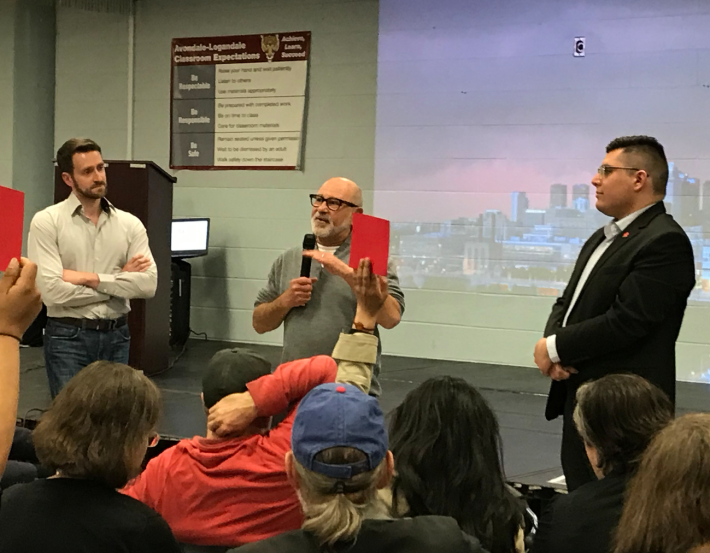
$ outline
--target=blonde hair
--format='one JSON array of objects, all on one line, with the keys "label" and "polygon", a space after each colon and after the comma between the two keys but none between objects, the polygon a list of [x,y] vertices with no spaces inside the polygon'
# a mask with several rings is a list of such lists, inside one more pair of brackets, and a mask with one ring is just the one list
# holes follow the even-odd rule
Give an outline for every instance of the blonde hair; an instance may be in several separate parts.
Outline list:
[{"label": "blonde hair", "polygon": [[[322,475],[307,469],[294,458],[294,465],[300,480],[299,496],[304,514],[302,529],[312,533],[316,536],[321,546],[331,546],[340,541],[348,541],[354,539],[359,532],[366,515],[386,516],[386,508],[378,496],[377,484],[387,469],[387,459],[383,460],[374,470],[358,474],[347,480],[340,480]],[[319,462],[331,464],[349,464],[365,460],[365,455],[357,449],[346,447],[334,447],[320,453],[315,457]]]}]

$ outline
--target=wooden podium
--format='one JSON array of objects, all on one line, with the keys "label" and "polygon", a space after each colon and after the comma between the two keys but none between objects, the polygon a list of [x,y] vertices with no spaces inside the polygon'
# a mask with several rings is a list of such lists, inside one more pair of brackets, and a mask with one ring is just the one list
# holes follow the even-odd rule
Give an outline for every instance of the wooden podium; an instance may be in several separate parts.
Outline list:
[{"label": "wooden podium", "polygon": [[[171,257],[171,232],[173,185],[177,180],[151,161],[117,161],[106,161],[106,169],[108,188],[107,198],[117,207],[138,217],[146,228],[152,253],[158,269],[158,284],[155,296],[149,300],[131,300],[131,311],[128,318],[131,340],[129,364],[149,375],[161,372],[168,368],[170,326]],[[62,201],[70,195],[72,189],[63,182],[59,169],[55,165],[55,203]]]}]

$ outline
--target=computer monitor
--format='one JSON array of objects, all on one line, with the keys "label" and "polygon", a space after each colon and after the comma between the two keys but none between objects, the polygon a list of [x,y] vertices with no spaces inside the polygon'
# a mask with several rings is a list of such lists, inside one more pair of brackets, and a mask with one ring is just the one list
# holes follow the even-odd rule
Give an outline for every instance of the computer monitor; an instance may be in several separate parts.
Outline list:
[{"label": "computer monitor", "polygon": [[187,258],[203,256],[208,254],[210,218],[192,218],[190,219],[173,219],[171,229],[171,256],[174,258]]}]

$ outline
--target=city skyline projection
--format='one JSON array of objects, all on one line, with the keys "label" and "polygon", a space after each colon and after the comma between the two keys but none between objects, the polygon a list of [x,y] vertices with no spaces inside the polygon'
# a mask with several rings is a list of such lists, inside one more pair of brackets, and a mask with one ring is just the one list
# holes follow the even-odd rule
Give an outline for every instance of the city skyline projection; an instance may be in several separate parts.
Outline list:
[{"label": "city skyline projection", "polygon": [[[679,378],[710,380],[710,339],[697,330],[710,314],[710,132],[710,3],[693,0],[543,0],[532,3],[521,0],[504,0],[484,4],[460,0],[380,0],[373,207],[373,214],[391,221],[391,252],[403,287],[411,291],[413,329],[433,332],[429,345],[418,352],[423,356],[449,355],[459,359],[516,364],[528,363],[528,341],[538,335],[554,301],[564,289],[584,241],[609,219],[596,211],[592,177],[604,158],[606,145],[620,135],[651,135],[663,143],[670,166],[666,206],[691,239],[696,263],[696,283],[678,344]],[[586,37],[586,56],[574,57],[574,38]],[[451,334],[472,340],[471,351],[448,338]]]},{"label": "city skyline projection", "polygon": [[[375,159],[374,214],[392,221],[392,254],[405,286],[422,289],[555,296],[562,292],[583,242],[608,219],[596,210],[592,176],[604,158],[606,145],[617,136],[640,134],[655,136],[664,146],[670,163],[666,205],[691,238],[697,262],[697,284],[690,301],[710,302],[710,198],[710,76],[710,6],[704,9],[693,0],[680,0],[672,5],[608,0],[569,2],[550,0],[532,6],[522,0],[506,0],[483,9],[471,7],[462,0],[381,0]],[[575,59],[570,48],[581,26],[588,32],[586,57]],[[423,20],[432,21],[431,27],[420,27]]]},{"label": "city skyline projection", "polygon": [[[548,205],[543,209],[531,208],[527,192],[521,189],[510,193],[510,210],[486,209],[469,217],[460,217],[440,222],[392,222],[391,254],[397,261],[404,284],[424,288],[422,278],[447,280],[459,278],[466,282],[466,289],[540,295],[558,295],[564,289],[571,269],[582,246],[592,233],[610,220],[589,203],[595,187],[591,184],[577,183],[572,185],[553,183],[549,187]],[[710,180],[700,185],[700,180],[683,172],[675,162],[670,162],[667,192],[664,202],[667,210],[683,226],[691,241],[695,253],[698,284],[690,299],[710,302]]]}]

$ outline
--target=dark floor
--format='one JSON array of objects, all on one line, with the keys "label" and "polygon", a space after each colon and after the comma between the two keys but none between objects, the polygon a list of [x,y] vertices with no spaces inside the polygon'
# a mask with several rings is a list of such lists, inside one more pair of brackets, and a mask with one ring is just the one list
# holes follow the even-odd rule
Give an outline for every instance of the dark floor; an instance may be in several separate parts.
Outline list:
[{"label": "dark floor", "polygon": [[[383,393],[381,401],[386,413],[400,403],[407,393],[429,377],[441,375],[460,376],[480,389],[493,407],[499,418],[504,445],[505,472],[510,481],[536,486],[560,486],[549,482],[561,476],[558,453],[561,434],[561,421],[546,422],[543,415],[549,381],[533,369],[482,364],[384,356],[381,378]],[[165,414],[159,430],[163,436],[187,437],[204,433],[206,422],[200,399],[201,371],[214,352],[225,347],[232,347],[239,344],[212,341],[190,340],[184,354],[171,370],[153,378],[162,391],[165,405]],[[41,348],[29,348],[21,351],[21,383],[18,416],[24,418],[38,418],[30,410],[46,408],[50,401]],[[679,382],[677,390],[678,413],[710,410],[710,385]],[[276,365],[280,355],[280,347],[248,345]]]}]

